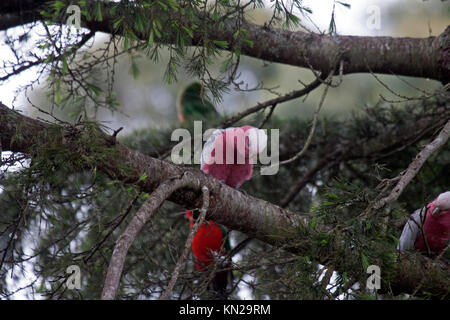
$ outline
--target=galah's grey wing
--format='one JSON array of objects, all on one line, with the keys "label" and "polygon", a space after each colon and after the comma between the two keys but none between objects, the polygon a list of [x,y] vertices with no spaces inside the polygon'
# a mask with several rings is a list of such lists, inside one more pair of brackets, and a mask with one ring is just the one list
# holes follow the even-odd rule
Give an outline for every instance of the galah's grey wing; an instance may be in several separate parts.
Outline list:
[{"label": "galah's grey wing", "polygon": [[424,220],[426,212],[426,207],[418,209],[411,214],[410,217],[404,227],[401,235],[399,239],[399,244],[397,248],[402,251],[410,250],[414,250],[414,245],[418,236],[420,235],[420,230]]}]

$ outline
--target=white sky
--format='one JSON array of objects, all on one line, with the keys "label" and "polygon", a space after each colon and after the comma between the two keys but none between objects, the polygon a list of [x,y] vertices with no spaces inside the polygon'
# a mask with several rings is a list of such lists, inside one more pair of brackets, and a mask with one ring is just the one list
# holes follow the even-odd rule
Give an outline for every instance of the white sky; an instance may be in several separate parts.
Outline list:
[{"label": "white sky", "polygon": [[[387,19],[383,22],[383,11],[392,4],[400,0],[342,0],[341,2],[350,4],[351,8],[349,9],[336,3],[335,18],[338,34],[353,35],[365,36],[370,35],[376,35],[378,32],[374,29],[370,29],[366,26],[366,22],[370,17],[372,12],[371,10],[374,6],[380,9],[381,24],[388,24]],[[311,17],[314,22],[319,26],[321,30],[327,30],[329,25],[334,2],[333,0],[304,0],[303,3],[312,9],[313,13]]]}]

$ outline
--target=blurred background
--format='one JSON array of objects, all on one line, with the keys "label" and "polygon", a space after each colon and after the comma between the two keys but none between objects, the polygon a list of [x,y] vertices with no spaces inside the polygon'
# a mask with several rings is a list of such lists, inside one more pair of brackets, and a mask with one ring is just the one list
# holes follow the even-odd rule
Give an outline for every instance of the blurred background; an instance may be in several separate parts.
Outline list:
[{"label": "blurred background", "polygon": [[[312,15],[302,17],[302,23],[308,30],[327,33],[334,5],[335,13],[336,33],[342,35],[412,37],[438,36],[450,22],[450,8],[449,1],[433,0],[424,1],[420,0],[346,1],[351,7],[340,5],[331,0],[305,0],[304,5],[312,10]],[[168,59],[163,48],[159,63],[155,63],[143,55],[141,57],[122,55],[118,57],[114,79],[114,91],[120,104],[115,112],[108,110],[100,110],[97,117],[113,128],[124,127],[123,133],[130,133],[135,129],[151,127],[169,127],[177,123],[175,106],[178,93],[194,79],[185,76],[181,68],[178,77],[178,82],[169,85],[163,78]],[[398,99],[372,76],[367,74],[345,75],[345,81],[337,88],[331,88],[326,100],[321,114],[333,117],[343,117],[367,104],[376,103],[380,100],[380,94],[387,99]],[[269,63],[243,56],[239,68],[240,80],[251,89],[260,83],[267,88],[276,87],[275,91],[282,94],[303,87],[299,81],[306,83],[313,78],[309,70],[273,63]],[[0,100],[7,105],[12,105],[32,115],[36,113],[36,109],[30,108],[23,89],[29,79],[36,79],[36,68],[26,72],[12,78],[0,86]],[[223,115],[228,115],[274,97],[270,92],[262,90],[249,92],[237,91],[230,87],[230,91],[224,94],[221,101],[215,104],[216,109]],[[429,92],[440,86],[435,80],[407,78],[403,77],[407,81],[400,81],[397,76],[382,75],[378,78],[400,95],[412,97],[424,94],[413,87]],[[281,104],[275,111],[279,117],[309,117],[321,94],[320,90],[315,90],[305,101],[297,100]],[[46,82],[42,81],[26,94],[35,105],[46,107]],[[270,18],[270,12],[265,9],[258,9],[247,16],[250,21],[262,24]],[[104,45],[108,38],[106,34],[97,33],[90,50],[95,50]],[[12,55],[7,46],[3,44],[0,48],[0,60],[11,59]],[[59,116],[66,118],[71,110],[63,110]],[[138,69],[137,77],[131,69],[132,62]],[[19,31],[20,27],[6,31],[10,35]],[[101,76],[95,85],[102,86]]]}]

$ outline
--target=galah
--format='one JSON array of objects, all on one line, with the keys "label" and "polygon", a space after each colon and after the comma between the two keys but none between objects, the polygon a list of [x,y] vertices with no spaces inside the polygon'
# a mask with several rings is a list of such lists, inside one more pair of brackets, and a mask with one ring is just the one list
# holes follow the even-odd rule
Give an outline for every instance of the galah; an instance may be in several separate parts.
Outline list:
[{"label": "galah", "polygon": [[410,217],[404,227],[399,240],[399,250],[405,251],[414,249],[429,255],[439,255],[448,245],[450,241],[450,190],[441,194],[433,201],[423,208],[416,210]]},{"label": "galah", "polygon": [[211,175],[231,187],[235,188],[239,188],[243,183],[251,178],[253,169],[257,154],[264,150],[267,145],[267,136],[264,130],[247,125],[240,127],[232,127],[225,129],[215,130],[211,136],[206,142],[203,148],[201,156],[201,170],[206,173]]},{"label": "galah", "polygon": [[180,122],[181,123],[197,120],[209,120],[219,116],[219,115],[214,106],[207,98],[205,93],[205,89],[202,84],[198,82],[195,82],[190,84],[182,90],[177,99],[177,115]]},{"label": "galah", "polygon": [[[230,248],[230,247],[226,229],[223,227],[210,220],[211,221],[205,221],[201,224],[192,241],[192,250],[195,262],[195,267],[197,271],[207,271],[208,267],[213,264],[216,258],[222,259],[222,264],[221,262],[217,269],[229,268],[231,259],[223,260]],[[215,292],[217,298],[224,299],[228,296],[227,291],[232,287],[232,273],[230,269],[215,272],[210,284],[210,288]],[[186,209],[186,216],[189,221],[190,229],[192,229],[194,222],[194,218],[192,212]]]}]

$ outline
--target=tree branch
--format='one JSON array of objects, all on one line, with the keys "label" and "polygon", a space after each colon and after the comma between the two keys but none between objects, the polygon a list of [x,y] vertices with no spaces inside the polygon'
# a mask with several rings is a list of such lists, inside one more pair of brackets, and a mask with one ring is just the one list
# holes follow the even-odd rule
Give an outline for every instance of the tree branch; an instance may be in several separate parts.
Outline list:
[{"label": "tree branch", "polygon": [[291,189],[279,203],[280,206],[284,208],[292,201],[305,186],[313,178],[316,173],[325,167],[327,167],[332,159],[339,156],[343,152],[341,148],[337,148],[337,149],[330,153],[326,155],[315,165],[308,170],[294,185]]},{"label": "tree branch", "polygon": [[[248,39],[253,45],[244,45],[240,48],[242,54],[264,60],[323,71],[330,70],[334,63],[334,57],[341,54],[344,62],[342,68],[343,74],[369,72],[428,78],[439,80],[445,84],[450,80],[450,26],[440,35],[436,37],[420,38],[367,37],[359,36],[334,36],[297,31],[269,28],[244,21],[238,24],[234,19],[227,19],[223,28],[212,28],[200,31],[194,31],[191,45],[201,46],[206,38],[210,41],[227,41],[228,46],[227,50],[233,50],[232,45],[235,41],[234,36],[237,24],[248,33]],[[0,31],[8,28],[41,19],[39,5],[45,2],[40,0],[37,5],[30,1],[24,1],[18,4],[0,4]],[[101,20],[82,21],[82,26],[94,31],[116,34],[122,32],[113,26],[118,17],[110,14],[110,9],[115,4],[101,2],[104,9]],[[174,18],[168,17],[166,12],[158,12],[157,8],[152,6],[153,14],[159,16],[162,25],[171,26]],[[148,41],[149,37],[148,31],[137,30],[133,25],[129,25],[130,30],[141,40]],[[165,37],[159,41],[163,43],[175,43],[175,37]],[[182,17],[176,24],[183,25],[189,25],[192,21]],[[210,18],[199,12],[196,19],[204,21]],[[98,1],[91,1],[90,5],[94,8]],[[58,18],[54,23],[60,24],[65,22]]]},{"label": "tree branch", "polygon": [[128,250],[138,235],[144,225],[153,214],[174,191],[181,188],[189,187],[195,189],[199,187],[193,183],[194,180],[188,179],[185,174],[182,178],[173,180],[174,179],[169,179],[160,184],[152,193],[148,199],[144,203],[137,212],[125,230],[116,242],[115,248],[111,257],[101,297],[102,300],[111,300],[115,298],[118,289],[123,268]]},{"label": "tree branch", "polygon": [[438,135],[433,141],[426,145],[424,149],[418,153],[415,159],[411,162],[406,171],[402,174],[400,179],[396,185],[388,196],[381,199],[374,205],[374,209],[377,210],[381,208],[386,204],[397,200],[407,186],[417,174],[420,170],[423,165],[431,155],[441,147],[449,140],[450,134],[450,117],[449,119],[442,129]]},{"label": "tree branch", "polygon": [[164,300],[168,299],[168,298],[171,293],[176,282],[183,263],[189,253],[192,243],[194,236],[205,219],[206,213],[209,207],[209,189],[205,186],[202,187],[203,199],[203,205],[200,210],[200,214],[198,219],[192,228],[186,241],[184,249],[177,263],[173,272],[172,277],[166,289],[161,296],[159,300]]},{"label": "tree branch", "polygon": [[316,78],[315,80],[303,88],[299,90],[295,90],[283,96],[268,100],[263,103],[259,103],[255,106],[247,109],[231,117],[223,122],[222,128],[225,128],[253,113],[263,110],[270,106],[272,106],[304,96],[308,94],[322,84],[322,79]]},{"label": "tree branch", "polygon": [[[319,113],[323,105],[326,96],[328,92],[329,85],[327,84],[326,84],[320,100],[314,112],[311,126],[310,131],[304,144],[301,150],[292,157],[286,160],[281,161],[276,165],[283,165],[288,164],[296,160],[304,155],[304,154],[308,149],[314,135]],[[329,77],[330,78],[331,78],[333,73],[331,73]]]}]

